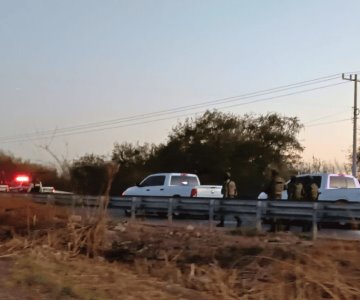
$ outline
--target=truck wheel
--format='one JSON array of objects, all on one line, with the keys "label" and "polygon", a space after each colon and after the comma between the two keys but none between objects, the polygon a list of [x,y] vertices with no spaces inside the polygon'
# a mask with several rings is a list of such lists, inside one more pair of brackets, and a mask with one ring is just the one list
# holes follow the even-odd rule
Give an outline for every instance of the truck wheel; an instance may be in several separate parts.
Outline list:
[{"label": "truck wheel", "polygon": [[[179,212],[175,210],[173,213],[173,218],[175,218],[179,219],[181,216],[181,214]],[[173,195],[172,198],[181,198],[181,196],[179,195]]]},{"label": "truck wheel", "polygon": [[340,200],[336,200],[335,203],[339,205],[343,205],[348,203],[348,201],[344,199],[338,199]]},{"label": "truck wheel", "polygon": [[[335,200],[335,204],[340,205],[338,206],[342,206],[348,203],[348,201],[344,199],[340,199],[336,201]],[[340,225],[341,228],[347,227],[349,224],[345,222],[339,222],[338,225]]]}]

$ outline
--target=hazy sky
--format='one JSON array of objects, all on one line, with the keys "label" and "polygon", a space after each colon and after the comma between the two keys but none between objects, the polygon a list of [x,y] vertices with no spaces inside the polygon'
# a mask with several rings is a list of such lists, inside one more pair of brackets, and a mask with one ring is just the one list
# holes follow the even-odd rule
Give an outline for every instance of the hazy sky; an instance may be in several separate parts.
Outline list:
[{"label": "hazy sky", "polygon": [[[34,0],[30,1],[0,0],[0,102],[1,108],[0,149],[37,162],[52,162],[52,157],[40,147],[49,145],[56,155],[72,159],[88,153],[109,155],[115,142],[164,142],[171,128],[187,116],[192,117],[209,108],[239,114],[276,112],[288,116],[296,116],[306,125],[299,138],[305,147],[304,159],[308,160],[313,156],[329,161],[345,161],[352,145],[352,127],[353,83],[342,81],[339,73],[360,71],[360,43],[359,34],[360,0],[339,1],[325,0],[311,1],[272,0],[235,1],[189,0],[66,1]],[[234,98],[228,103],[210,103],[216,100],[334,75],[299,87],[251,98]],[[278,98],[273,97],[324,86],[330,87]],[[78,134],[78,125],[112,121],[81,128],[88,133]],[[167,111],[157,115],[143,115],[160,111]],[[170,110],[180,107],[188,108],[183,111]],[[189,106],[209,102],[201,107]],[[50,133],[42,140],[44,131]]]}]

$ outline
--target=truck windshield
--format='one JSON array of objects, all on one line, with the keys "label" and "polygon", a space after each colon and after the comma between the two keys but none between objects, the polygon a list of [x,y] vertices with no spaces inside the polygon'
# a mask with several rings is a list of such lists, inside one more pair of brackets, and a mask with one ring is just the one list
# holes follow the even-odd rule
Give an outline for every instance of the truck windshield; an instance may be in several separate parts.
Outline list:
[{"label": "truck windshield", "polygon": [[175,176],[171,176],[170,183],[170,185],[177,185],[175,186],[182,185],[187,185],[192,186],[199,185],[199,183],[197,177],[193,176],[179,175],[173,175]]}]

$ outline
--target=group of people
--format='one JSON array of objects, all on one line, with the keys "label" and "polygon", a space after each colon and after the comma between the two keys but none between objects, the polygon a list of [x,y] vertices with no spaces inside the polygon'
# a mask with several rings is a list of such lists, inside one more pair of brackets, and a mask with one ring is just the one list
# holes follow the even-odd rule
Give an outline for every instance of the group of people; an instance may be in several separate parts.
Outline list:
[{"label": "group of people", "polygon": [[319,189],[318,186],[314,181],[314,179],[310,176],[305,177],[303,183],[304,181],[304,185],[300,180],[300,179],[295,176],[292,176],[287,186],[287,190],[288,200],[293,200],[297,201],[304,200],[314,201],[318,200],[319,193]]},{"label": "group of people", "polygon": [[[297,176],[292,176],[288,184],[286,185],[285,181],[279,174],[276,170],[272,170],[270,183],[264,191],[266,193],[269,200],[278,200],[282,199],[282,193],[286,188],[287,192],[288,200],[300,201],[303,200],[314,201],[318,200],[319,192],[319,187],[315,182],[312,176],[308,176],[301,180]],[[236,184],[231,178],[230,172],[226,172],[224,176],[224,181],[222,187],[222,192],[223,198],[235,198],[237,195],[237,189]],[[224,227],[224,217],[222,214],[220,217],[220,222],[216,225],[219,227]],[[235,216],[237,227],[241,227],[241,219]]]},{"label": "group of people", "polygon": [[312,176],[300,177],[292,176],[288,184],[286,186],[284,179],[280,176],[276,170],[272,170],[272,175],[271,180],[269,185],[265,191],[269,200],[277,200],[282,199],[282,193],[286,188],[287,192],[287,199],[290,200],[300,201],[303,200],[314,201],[318,200],[319,192],[319,187],[315,182]]}]

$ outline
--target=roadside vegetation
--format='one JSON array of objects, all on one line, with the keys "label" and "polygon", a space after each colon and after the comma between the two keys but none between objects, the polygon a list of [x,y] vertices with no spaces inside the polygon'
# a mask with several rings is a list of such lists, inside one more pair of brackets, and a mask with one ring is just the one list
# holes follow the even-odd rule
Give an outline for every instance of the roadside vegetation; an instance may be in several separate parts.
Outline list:
[{"label": "roadside vegetation", "polygon": [[178,124],[170,131],[166,142],[157,145],[153,144],[134,144],[123,141],[117,141],[115,136],[111,157],[102,156],[91,152],[71,161],[65,158],[58,158],[48,145],[40,148],[55,161],[55,166],[44,166],[17,158],[8,153],[0,152],[0,181],[5,182],[18,172],[30,173],[32,177],[42,181],[46,186],[54,186],[60,190],[72,191],[81,194],[100,195],[104,193],[107,187],[107,175],[109,163],[115,163],[121,166],[114,178],[110,191],[110,195],[120,195],[128,187],[133,185],[151,173],[162,172],[181,172],[196,173],[204,184],[221,184],[224,171],[231,171],[232,177],[237,184],[240,197],[252,198],[257,196],[269,179],[270,169],[274,168],[280,171],[283,177],[288,178],[293,174],[300,172],[345,172],[349,170],[349,166],[326,162],[314,157],[311,162],[304,162],[301,158],[303,147],[297,138],[302,126],[297,118],[288,117],[273,113],[262,115],[251,114],[242,116],[213,111],[207,111],[203,115]]},{"label": "roadside vegetation", "polygon": [[0,196],[0,267],[1,271],[0,299],[181,299],[352,299],[360,299],[360,241],[319,240],[314,242],[302,237],[283,232],[278,234],[258,233],[252,229],[232,230],[210,230],[206,228],[149,225],[145,222],[110,221],[103,209],[84,210],[80,216],[67,208],[36,204],[22,198]]},{"label": "roadside vegetation", "polygon": [[238,116],[213,111],[175,126],[170,133],[166,142],[159,145],[121,143],[115,142],[111,159],[90,153],[71,162],[66,161],[60,168],[44,166],[25,161],[6,153],[0,152],[1,181],[5,181],[18,172],[27,172],[48,185],[82,194],[105,195],[99,208],[83,208],[80,213],[69,208],[37,204],[15,194],[0,193],[0,299],[83,299],[87,300],[114,299],[242,299],[246,300],[259,299],[332,299],[351,300],[360,298],[360,242],[354,241],[319,240],[315,242],[309,240],[307,236],[297,236],[291,233],[265,234],[250,228],[231,230],[213,229],[152,226],[145,222],[111,221],[107,216],[107,206],[110,195],[119,195],[126,188],[150,173],[175,171],[197,173],[204,184],[219,183],[225,170],[230,170],[237,183],[240,197],[255,197],[267,182],[270,168],[277,168],[285,178],[298,171],[331,171],[330,166],[315,158],[311,165],[303,164],[301,160],[302,147],[297,138],[301,125],[297,119],[271,114],[263,116],[250,115]]}]

